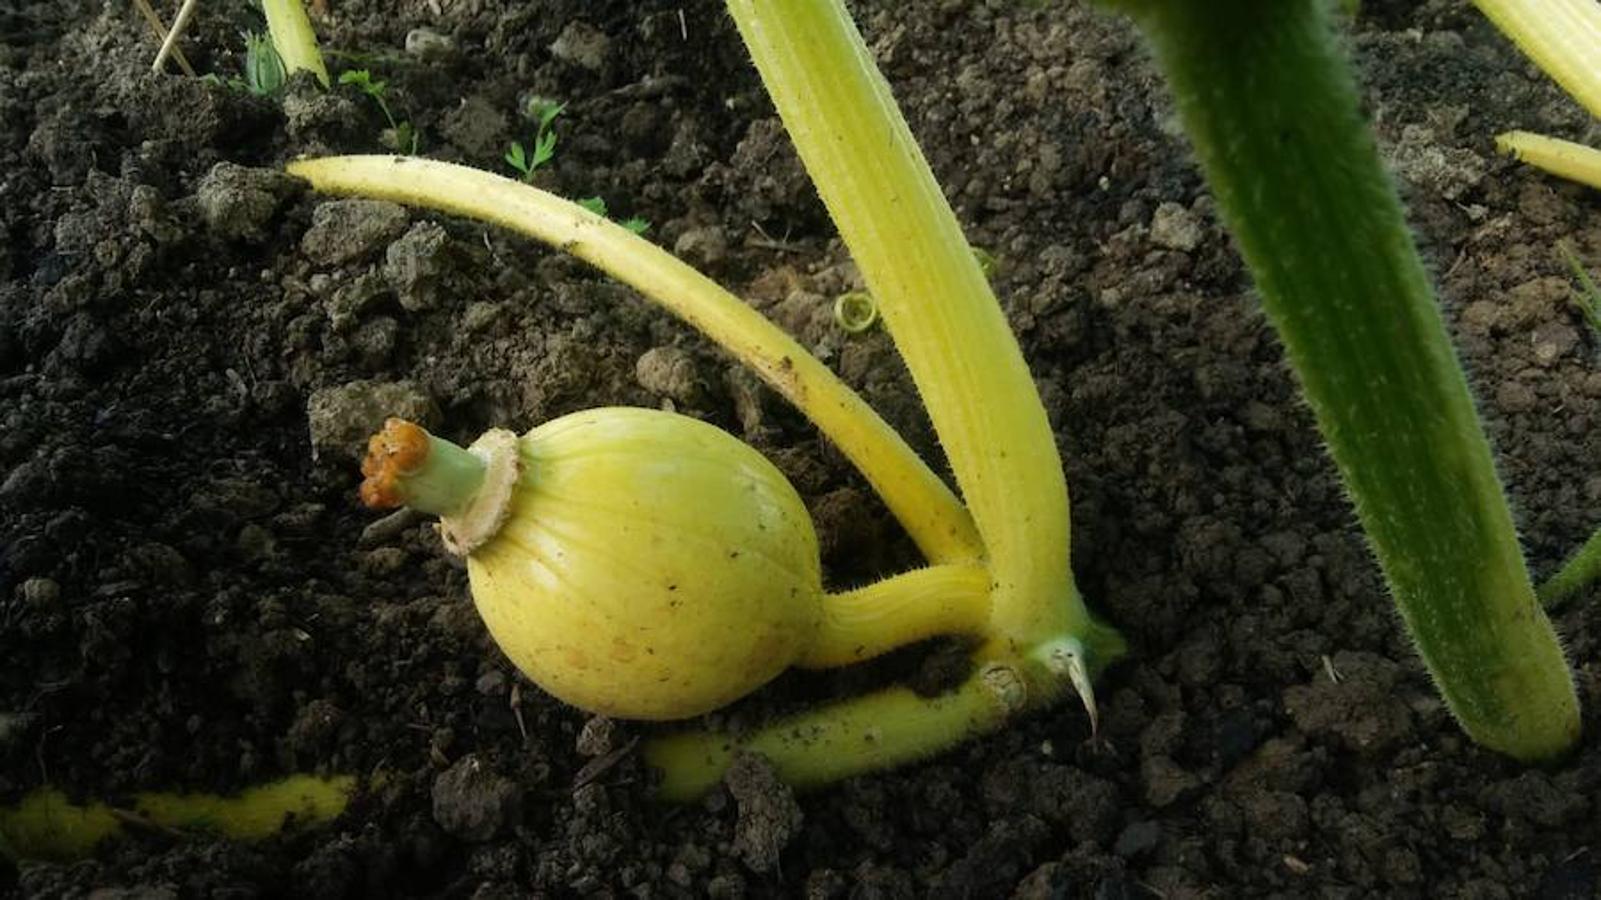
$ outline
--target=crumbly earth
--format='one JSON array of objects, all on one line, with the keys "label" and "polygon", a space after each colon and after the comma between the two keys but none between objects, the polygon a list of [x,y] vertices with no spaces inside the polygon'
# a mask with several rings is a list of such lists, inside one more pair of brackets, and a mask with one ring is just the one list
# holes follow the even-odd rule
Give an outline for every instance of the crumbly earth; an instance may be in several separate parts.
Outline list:
[{"label": "crumbly earth", "polygon": [[[1001,260],[997,286],[1040,383],[1073,485],[1074,560],[1085,593],[1135,647],[1102,681],[1102,732],[1068,705],[924,764],[792,798],[755,762],[700,805],[657,806],[635,747],[652,728],[590,720],[525,684],[484,635],[457,565],[415,517],[377,518],[355,504],[354,443],[377,416],[403,408],[457,439],[601,404],[669,405],[743,435],[787,472],[817,514],[829,582],[848,585],[913,564],[915,553],[860,480],[799,416],[702,338],[581,264],[474,222],[311,196],[276,168],[300,152],[382,152],[384,120],[366,97],[297,80],[281,102],[148,69],[154,45],[124,1],[19,0],[0,11],[0,724],[0,803],[44,783],[105,800],[146,789],[230,790],[295,771],[382,776],[336,826],[248,845],[146,831],[75,864],[0,863],[0,891],[39,897],[299,896],[1314,897],[1591,897],[1597,892],[1601,750],[1593,736],[1564,764],[1530,769],[1475,749],[1458,733],[1409,648],[1316,434],[1184,149],[1159,83],[1128,24],[1071,1],[863,0],[857,16],[973,241]],[[326,0],[316,21],[335,68],[370,67],[429,155],[499,169],[506,143],[532,134],[518,108],[530,94],[567,102],[545,187],[652,220],[652,237],[736,289],[831,363],[925,453],[938,450],[886,335],[841,333],[828,307],[856,278],[717,2]],[[1461,1],[1368,0],[1350,36],[1367,98],[1480,397],[1534,570],[1545,573],[1601,521],[1601,353],[1573,306],[1557,242],[1601,266],[1597,196],[1493,157],[1491,135],[1520,127],[1598,142],[1597,128]],[[934,648],[832,676],[790,675],[714,720],[732,726],[892,678],[919,679],[949,657]],[[238,73],[248,6],[204,3],[185,51],[201,72]],[[1558,615],[1587,709],[1601,707],[1601,618],[1593,589]]]}]

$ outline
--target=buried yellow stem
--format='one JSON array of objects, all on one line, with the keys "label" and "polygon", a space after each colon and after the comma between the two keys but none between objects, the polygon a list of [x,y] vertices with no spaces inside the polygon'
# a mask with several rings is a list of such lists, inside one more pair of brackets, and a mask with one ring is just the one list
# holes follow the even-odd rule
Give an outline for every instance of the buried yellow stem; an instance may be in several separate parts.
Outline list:
[{"label": "buried yellow stem", "polygon": [[1473,0],[1476,6],[1533,61],[1593,115],[1601,116],[1601,9],[1596,0]]},{"label": "buried yellow stem", "polygon": [[907,688],[892,688],[833,704],[825,709],[783,718],[741,738],[701,731],[656,738],[645,745],[645,762],[662,771],[664,779],[658,788],[658,798],[674,802],[694,800],[718,783],[738,751],[760,753],[785,783],[799,789],[815,787],[866,772],[877,771],[925,758],[971,737],[997,730],[1026,703],[1026,686],[1014,668],[992,662],[980,668],[952,693],[923,698]]},{"label": "buried yellow stem", "polygon": [[101,841],[120,835],[126,823],[143,823],[168,830],[203,830],[238,840],[260,840],[289,828],[319,825],[342,815],[357,785],[354,776],[317,777],[297,774],[229,797],[207,794],[148,793],[136,795],[128,807],[113,807],[101,802],[78,806],[57,789],[45,787],[31,792],[16,806],[0,809],[0,850],[19,859],[68,860],[88,855]]},{"label": "buried yellow stem", "polygon": [[980,635],[989,617],[989,575],[983,567],[974,565],[944,565],[911,571],[858,589],[826,595],[823,604],[823,620],[816,639],[797,664],[807,668],[825,668],[843,666],[869,659],[906,644],[942,635]]},{"label": "buried yellow stem", "polygon": [[288,75],[302,70],[312,73],[324,88],[330,87],[329,74],[319,50],[314,31],[301,0],[261,0],[272,42]]},{"label": "buried yellow stem", "polygon": [[1601,151],[1581,144],[1522,131],[1513,131],[1496,136],[1496,147],[1498,152],[1558,176],[1601,189]]},{"label": "buried yellow stem", "polygon": [[573,254],[625,283],[695,327],[747,365],[810,418],[860,470],[930,561],[940,563],[975,561],[982,553],[971,519],[953,493],[872,408],[794,340],[754,310],[682,261],[619,225],[547,192],[481,170],[429,160],[383,156],[344,156],[293,162],[287,171],[309,181],[317,191],[385,199],[478,219],[509,228]]}]

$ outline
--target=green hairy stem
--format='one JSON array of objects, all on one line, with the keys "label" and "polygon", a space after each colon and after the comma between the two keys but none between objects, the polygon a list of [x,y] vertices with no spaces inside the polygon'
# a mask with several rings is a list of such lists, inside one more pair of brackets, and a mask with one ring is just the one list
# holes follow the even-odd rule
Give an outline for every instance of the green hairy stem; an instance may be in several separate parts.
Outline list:
[{"label": "green hairy stem", "polygon": [[1548,607],[1556,605],[1586,586],[1601,578],[1601,530],[1597,530],[1564,564],[1557,573],[1539,587],[1539,596]]},{"label": "green hairy stem", "polygon": [[1397,197],[1364,120],[1348,65],[1337,48],[1322,0],[1125,0],[1111,4],[1131,13],[1149,39],[1225,223],[1234,235],[1349,492],[1403,619],[1449,707],[1474,741],[1520,759],[1547,759],[1570,749],[1580,732],[1574,683],[1553,630],[1534,593],[1488,444]]}]

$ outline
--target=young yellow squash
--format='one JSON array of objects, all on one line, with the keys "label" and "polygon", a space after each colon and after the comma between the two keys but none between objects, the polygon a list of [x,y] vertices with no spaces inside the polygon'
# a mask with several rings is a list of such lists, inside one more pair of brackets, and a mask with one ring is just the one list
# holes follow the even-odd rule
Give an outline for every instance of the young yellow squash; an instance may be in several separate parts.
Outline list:
[{"label": "young yellow squash", "polygon": [[721,707],[764,684],[800,658],[818,634],[823,600],[817,541],[805,504],[779,471],[755,450],[713,426],[680,415],[644,409],[602,407],[555,419],[520,437],[492,431],[466,451],[395,419],[372,441],[362,495],[376,506],[402,503],[439,515],[446,545],[466,555],[474,600],[493,637],[513,663],[546,691],[575,706],[616,717],[659,720],[691,717]]}]

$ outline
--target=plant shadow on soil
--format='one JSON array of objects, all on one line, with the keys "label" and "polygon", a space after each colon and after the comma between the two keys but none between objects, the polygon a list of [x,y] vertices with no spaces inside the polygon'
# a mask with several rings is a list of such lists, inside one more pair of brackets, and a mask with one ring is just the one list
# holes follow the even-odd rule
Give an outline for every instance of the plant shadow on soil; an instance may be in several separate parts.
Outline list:
[{"label": "plant shadow on soil", "polygon": [[[1185,154],[1159,87],[1128,26],[1076,3],[860,2],[857,16],[973,241],[1003,261],[997,285],[1039,381],[1070,472],[1076,568],[1089,601],[1126,632],[1137,651],[1102,681],[1103,732],[1067,706],[925,763],[796,799],[750,766],[702,804],[673,810],[652,804],[634,741],[650,729],[590,720],[524,684],[483,635],[460,571],[417,519],[376,519],[354,503],[354,448],[372,415],[407,408],[454,439],[603,404],[670,405],[744,436],[784,469],[816,513],[831,583],[850,584],[912,564],[913,549],[836,452],[751,376],[685,328],[579,264],[471,222],[310,196],[273,170],[299,152],[380,152],[378,113],[356,96],[295,84],[281,104],[147,70],[153,47],[125,3],[21,1],[0,18],[0,801],[50,781],[79,797],[114,798],[147,789],[231,790],[296,770],[385,776],[333,829],[247,845],[143,832],[80,863],[0,865],[0,889],[31,896],[173,896],[552,895],[894,897],[1374,896],[1582,897],[1597,891],[1597,744],[1551,769],[1526,769],[1476,750],[1460,737],[1409,649],[1321,447]],[[328,48],[366,53],[432,155],[496,169],[529,92],[568,102],[546,187],[654,221],[653,238],[743,294],[821,355],[931,458],[935,443],[885,334],[842,334],[828,308],[856,279],[717,3],[331,1],[318,26]],[[1463,3],[1377,3],[1351,37],[1387,158],[1395,169],[1479,394],[1535,570],[1544,573],[1601,521],[1601,357],[1574,308],[1556,241],[1601,262],[1595,196],[1492,158],[1490,135],[1517,126],[1595,140],[1587,121]],[[938,680],[952,655],[936,646],[828,677],[791,675],[713,720],[734,726],[891,679]],[[204,7],[185,50],[201,71],[237,72],[243,15]],[[1588,709],[1599,701],[1594,589],[1558,616]]]}]

